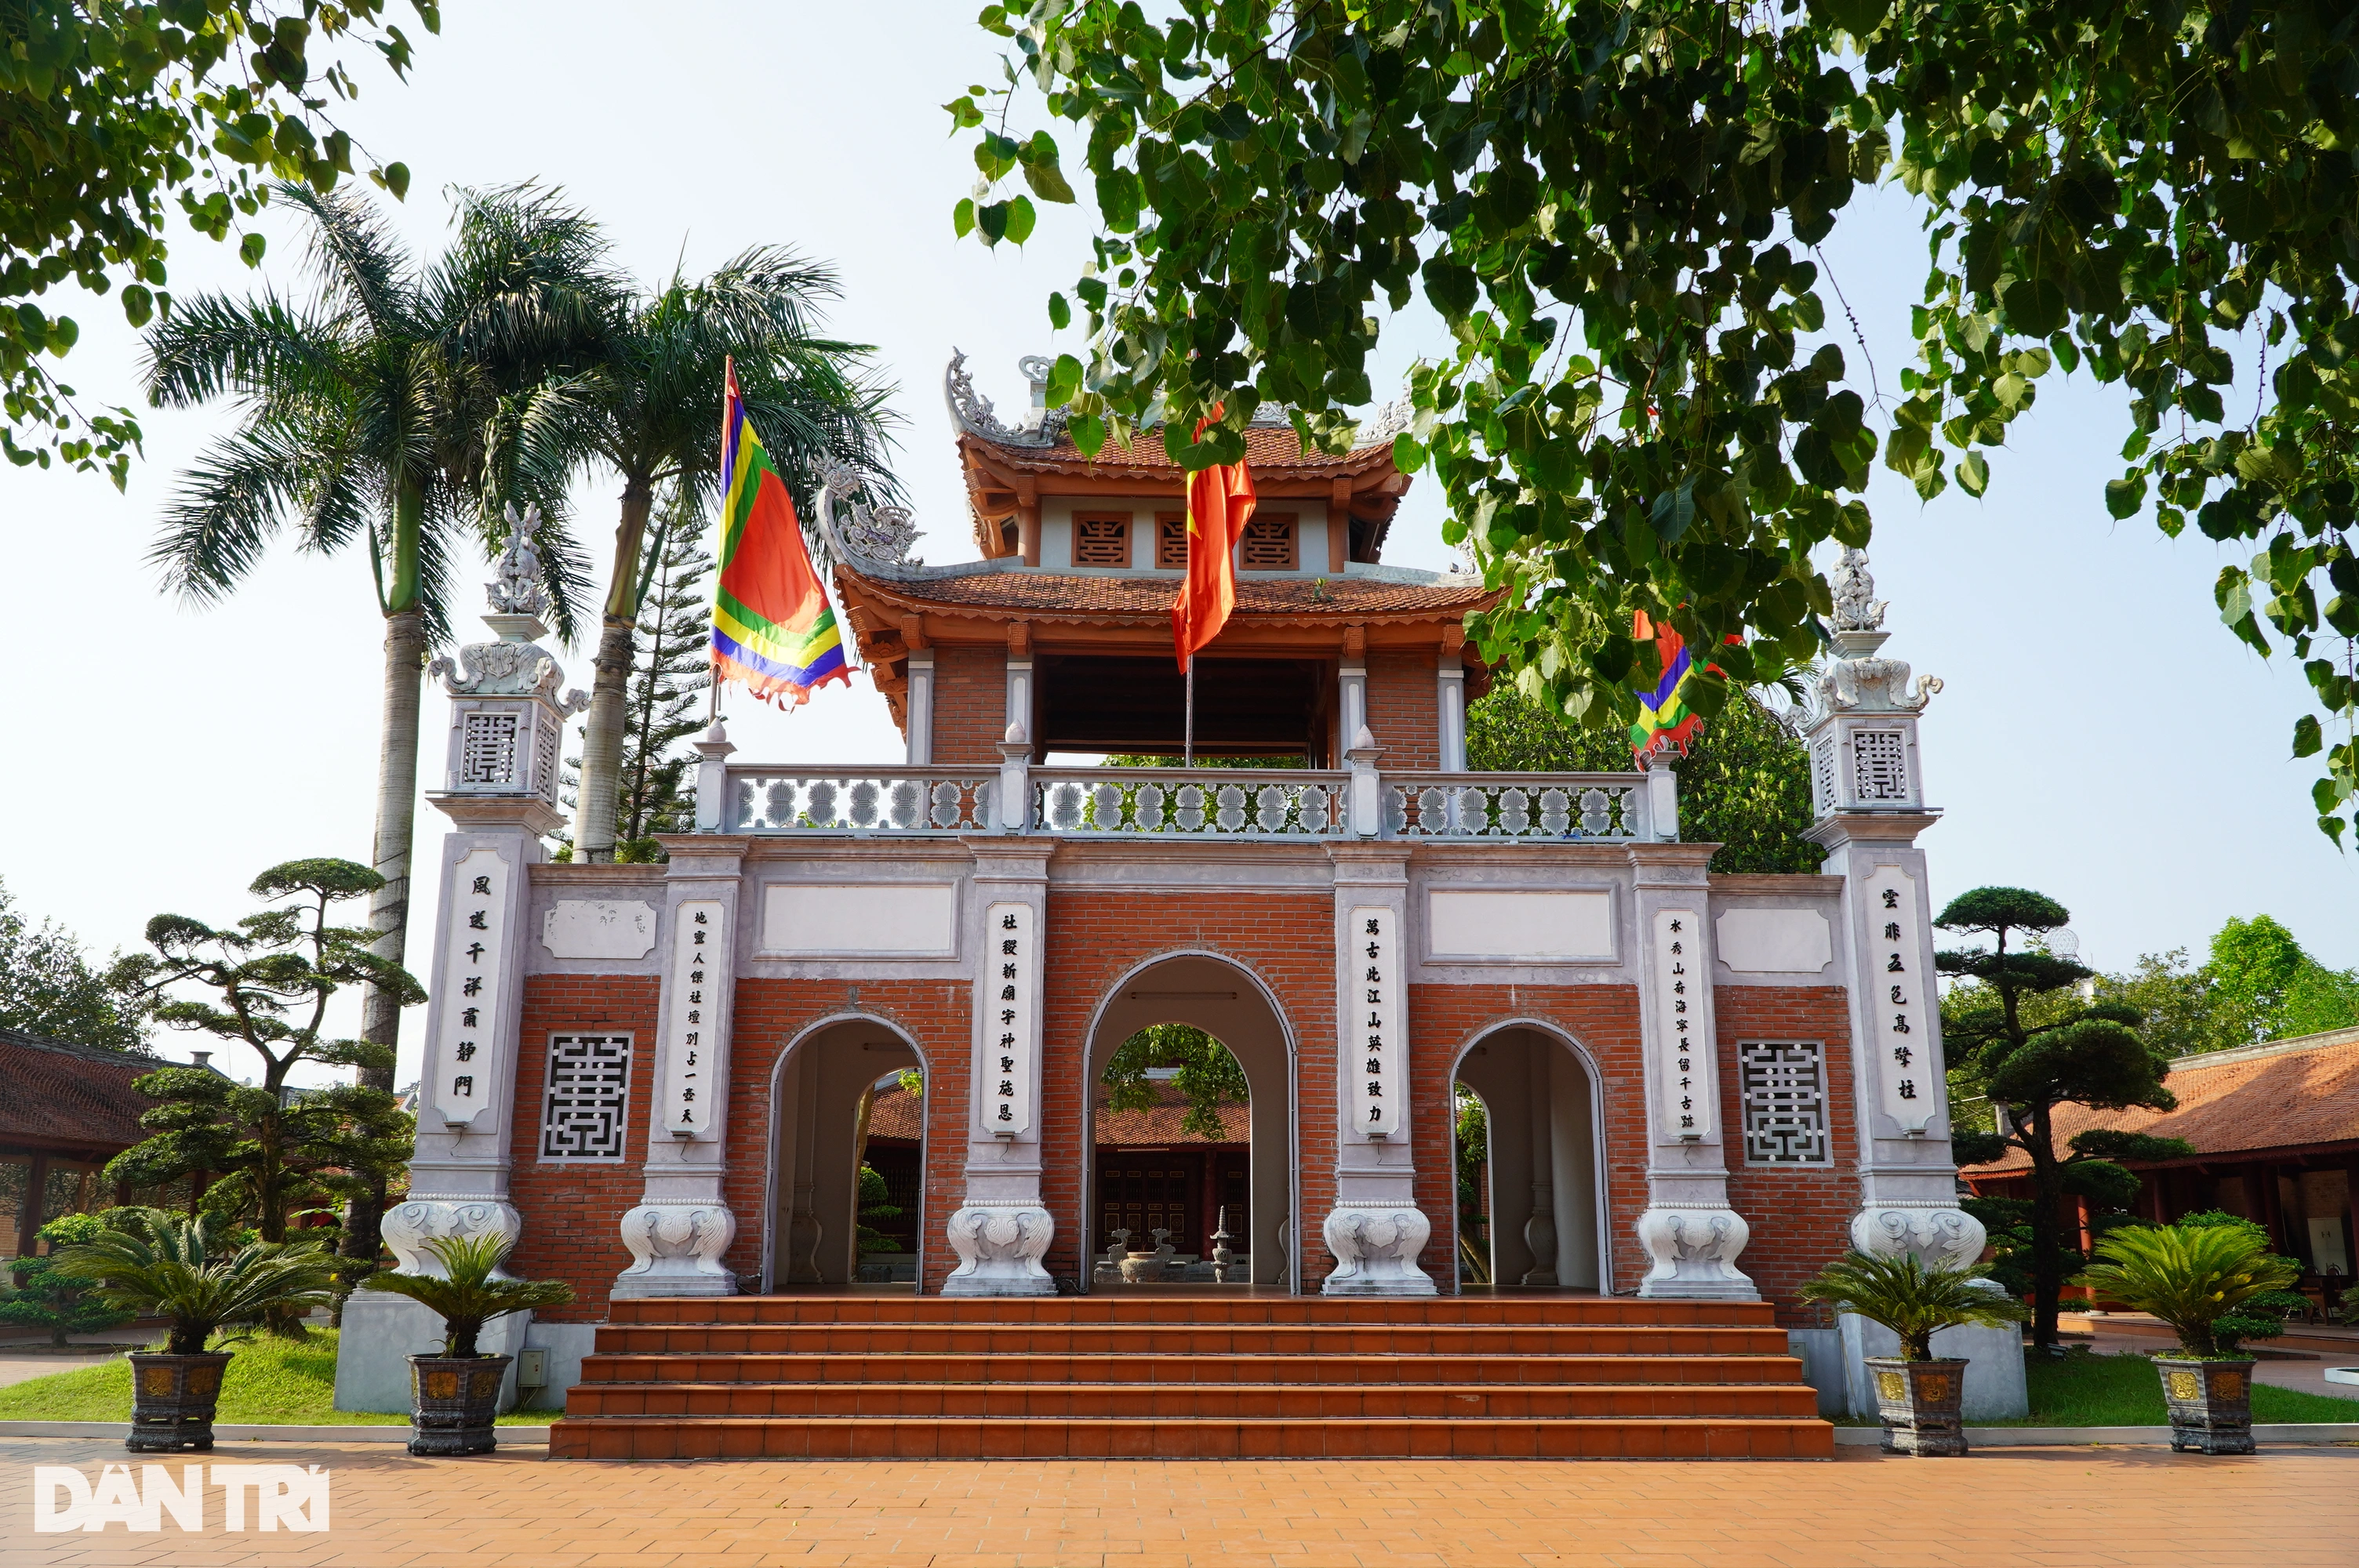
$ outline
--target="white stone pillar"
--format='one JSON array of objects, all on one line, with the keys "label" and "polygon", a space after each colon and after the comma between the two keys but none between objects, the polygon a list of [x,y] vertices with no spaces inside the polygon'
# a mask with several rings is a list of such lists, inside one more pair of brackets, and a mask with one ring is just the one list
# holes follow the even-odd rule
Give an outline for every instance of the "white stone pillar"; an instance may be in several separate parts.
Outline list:
[{"label": "white stone pillar", "polygon": [[1366,697],[1366,669],[1364,662],[1347,655],[1339,669],[1339,690],[1340,716],[1338,733],[1347,749],[1357,744],[1356,737],[1369,728]]},{"label": "white stone pillar", "polygon": [[693,744],[700,759],[696,769],[695,830],[700,833],[717,833],[729,824],[732,803],[728,801],[726,760],[736,750],[728,741],[724,724],[716,717]]},{"label": "white stone pillar", "polygon": [[1438,675],[1440,768],[1449,773],[1465,772],[1467,767],[1465,690],[1464,670],[1461,654],[1454,648],[1440,654]]},{"label": "white stone pillar", "polygon": [[1636,1224],[1636,1237],[1651,1265],[1639,1288],[1641,1297],[1757,1301],[1758,1292],[1735,1264],[1749,1238],[1749,1226],[1730,1206],[1719,1097],[1707,905],[1709,860],[1715,846],[1659,843],[1631,846],[1648,1111],[1647,1206]]},{"label": "white stone pillar", "polygon": [[1322,1293],[1346,1295],[1433,1295],[1438,1288],[1417,1261],[1432,1230],[1415,1196],[1408,1040],[1408,845],[1346,841],[1328,846],[1334,867],[1337,1009],[1336,1071],[1338,1149],[1335,1205],[1323,1221],[1322,1235],[1338,1265],[1322,1284]]},{"label": "white stone pillar", "polygon": [[733,999],[738,954],[753,946],[742,928],[739,892],[748,838],[714,834],[669,841],[666,901],[656,948],[661,958],[658,1042],[647,1080],[647,1148],[641,1202],[620,1217],[621,1235],[635,1261],[617,1277],[611,1293],[617,1298],[735,1294],[737,1279],[721,1261],[737,1229],[724,1195]]},{"label": "white stone pillar", "polygon": [[977,860],[964,950],[972,955],[974,981],[964,1200],[947,1220],[947,1240],[961,1261],[943,1284],[942,1294],[952,1296],[1053,1296],[1056,1283],[1041,1263],[1055,1229],[1041,1193],[1040,1098],[1047,869],[1054,840],[968,839]]},{"label": "white stone pillar", "polygon": [[929,765],[932,760],[933,707],[935,675],[935,654],[930,647],[912,650],[908,655],[905,708],[907,762],[913,766]]}]

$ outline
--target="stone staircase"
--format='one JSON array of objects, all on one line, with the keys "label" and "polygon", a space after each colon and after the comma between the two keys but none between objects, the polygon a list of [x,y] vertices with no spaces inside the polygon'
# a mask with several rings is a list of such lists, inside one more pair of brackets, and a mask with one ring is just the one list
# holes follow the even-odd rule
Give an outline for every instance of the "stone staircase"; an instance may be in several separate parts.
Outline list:
[{"label": "stone staircase", "polygon": [[861,1295],[617,1300],[549,1440],[551,1457],[604,1459],[1469,1457],[1494,1458],[1832,1458],[1832,1436],[1767,1304],[1664,1302],[1589,1297],[1382,1300],[1240,1294],[981,1300]]}]

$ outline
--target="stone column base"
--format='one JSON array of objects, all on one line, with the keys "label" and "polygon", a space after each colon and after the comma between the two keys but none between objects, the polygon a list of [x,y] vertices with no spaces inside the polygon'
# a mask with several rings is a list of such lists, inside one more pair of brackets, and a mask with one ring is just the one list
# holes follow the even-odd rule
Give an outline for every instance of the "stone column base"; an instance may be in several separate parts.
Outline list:
[{"label": "stone column base", "polygon": [[1416,1207],[1392,1203],[1358,1203],[1344,1201],[1330,1213],[1322,1224],[1323,1238],[1341,1266],[1322,1282],[1321,1294],[1379,1296],[1432,1296],[1439,1293],[1434,1281],[1422,1271],[1416,1260],[1430,1236],[1430,1221]]},{"label": "stone column base", "polygon": [[616,1278],[610,1293],[614,1298],[734,1295],[737,1292],[737,1277],[718,1261],[736,1234],[734,1217],[725,1206],[711,1202],[644,1204],[626,1212],[621,1223],[622,1237],[636,1261]]},{"label": "stone column base", "polygon": [[[391,1207],[381,1218],[381,1236],[395,1256],[398,1272],[440,1277],[446,1271],[425,1243],[437,1238],[468,1238],[486,1233],[499,1236],[503,1251],[512,1249],[522,1232],[521,1217],[510,1202],[498,1196],[429,1195],[413,1197]],[[495,1278],[513,1278],[504,1265],[495,1271]]]},{"label": "stone column base", "polygon": [[952,1214],[946,1226],[948,1240],[962,1261],[941,1286],[944,1296],[984,1297],[1047,1296],[1056,1294],[1055,1281],[1039,1262],[1054,1234],[1051,1216],[1033,1200],[972,1201]]},{"label": "stone column base", "polygon": [[1749,1225],[1733,1209],[1668,1207],[1648,1207],[1636,1225],[1636,1238],[1653,1262],[1637,1292],[1641,1298],[1722,1300],[1753,1302],[1761,1299],[1752,1281],[1735,1267],[1735,1260],[1749,1240]]},{"label": "stone column base", "polygon": [[1911,1252],[1925,1268],[1970,1266],[1979,1260],[1988,1239],[1983,1223],[1951,1204],[1886,1204],[1868,1206],[1854,1215],[1849,1228],[1854,1247],[1864,1253],[1890,1256]]}]

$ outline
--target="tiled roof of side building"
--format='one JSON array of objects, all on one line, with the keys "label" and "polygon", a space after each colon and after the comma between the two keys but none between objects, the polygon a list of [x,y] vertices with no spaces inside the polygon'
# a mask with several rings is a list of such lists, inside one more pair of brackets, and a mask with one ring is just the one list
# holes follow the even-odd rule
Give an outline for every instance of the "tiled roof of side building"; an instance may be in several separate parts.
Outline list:
[{"label": "tiled roof of side building", "polygon": [[[1083,576],[1035,571],[990,571],[910,580],[867,578],[845,568],[864,589],[883,599],[916,606],[982,611],[1021,611],[1037,619],[1112,614],[1169,615],[1178,578]],[[1243,576],[1238,580],[1235,615],[1363,619],[1390,615],[1420,618],[1458,613],[1487,604],[1495,593],[1473,577],[1458,583],[1413,583],[1359,577],[1263,579]]]},{"label": "tiled roof of side building", "polygon": [[[975,431],[964,437],[989,448],[998,461],[1020,471],[1069,471],[1080,470],[1104,474],[1149,473],[1168,481],[1180,471],[1165,450],[1159,430],[1147,432],[1127,444],[1111,438],[1093,458],[1083,456],[1068,433],[1061,430],[1047,444],[1004,442]],[[1389,463],[1392,436],[1364,443],[1341,455],[1306,449],[1291,427],[1256,427],[1245,431],[1245,461],[1256,473],[1328,475],[1359,471]]]},{"label": "tiled roof of side building", "polygon": [[[1250,1108],[1225,1103],[1219,1111],[1223,1136],[1211,1140],[1181,1127],[1188,1105],[1177,1089],[1167,1084],[1151,1084],[1158,1103],[1146,1110],[1109,1110],[1110,1087],[1099,1086],[1095,1141],[1098,1144],[1178,1146],[1250,1143]],[[872,1108],[869,1130],[871,1138],[915,1141],[921,1136],[921,1102],[897,1086],[879,1091]]]},{"label": "tiled roof of side building", "polygon": [[0,1141],[67,1151],[115,1152],[141,1141],[149,1135],[136,1119],[156,1103],[132,1087],[136,1078],[170,1064],[153,1056],[52,1040],[0,1027]]},{"label": "tiled roof of side building", "polygon": [[[2101,1128],[2183,1139],[2201,1155],[2221,1156],[2240,1152],[2359,1141],[2359,1027],[2259,1046],[2176,1059],[2165,1083],[2179,1101],[2178,1108],[2168,1112],[2138,1108],[2102,1111],[2077,1105],[2059,1106],[2053,1114],[2053,1137],[2060,1150],[2079,1131]],[[2006,1159],[1967,1170],[1971,1175],[1999,1175],[2028,1169],[2028,1157],[2012,1150]]]}]

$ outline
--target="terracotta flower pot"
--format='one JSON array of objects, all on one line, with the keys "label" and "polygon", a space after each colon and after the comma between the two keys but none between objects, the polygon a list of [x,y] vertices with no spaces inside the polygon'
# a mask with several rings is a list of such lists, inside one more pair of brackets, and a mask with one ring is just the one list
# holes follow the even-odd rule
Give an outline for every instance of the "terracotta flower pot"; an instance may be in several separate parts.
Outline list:
[{"label": "terracotta flower pot", "polygon": [[1897,1357],[1864,1357],[1875,1390],[1878,1411],[1885,1428],[1884,1452],[1925,1456],[1963,1456],[1968,1451],[1962,1422],[1962,1380],[1969,1362],[1959,1357],[1908,1361]]},{"label": "terracotta flower pot", "polygon": [[506,1355],[462,1357],[411,1356],[413,1401],[410,1454],[423,1455],[455,1455],[491,1452],[496,1447],[494,1424],[504,1378],[513,1357]]},{"label": "terracotta flower pot", "polygon": [[133,1419],[125,1447],[136,1453],[167,1453],[185,1450],[210,1451],[214,1444],[213,1424],[226,1366],[233,1357],[231,1353],[177,1354],[134,1352],[126,1354],[133,1369]]},{"label": "terracotta flower pot", "polygon": [[2253,1359],[2187,1359],[2158,1355],[2152,1358],[2159,1376],[2170,1418],[2173,1451],[2249,1455],[2256,1451],[2252,1431],[2251,1395]]}]

